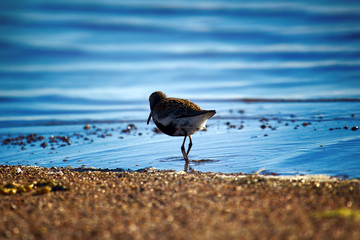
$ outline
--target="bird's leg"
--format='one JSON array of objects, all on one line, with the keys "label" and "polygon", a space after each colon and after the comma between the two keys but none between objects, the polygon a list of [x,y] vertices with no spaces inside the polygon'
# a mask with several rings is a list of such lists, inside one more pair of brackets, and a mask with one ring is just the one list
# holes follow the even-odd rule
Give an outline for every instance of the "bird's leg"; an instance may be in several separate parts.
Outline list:
[{"label": "bird's leg", "polygon": [[189,163],[187,161],[184,166],[184,171],[187,172],[188,171],[188,167]]},{"label": "bird's leg", "polygon": [[187,154],[188,155],[192,146],[192,141],[191,136],[188,136],[190,140],[188,147]]},{"label": "bird's leg", "polygon": [[186,139],[187,135],[186,137],[185,135],[183,143],[181,147],[181,150],[183,155],[186,162],[187,163],[189,163],[189,159],[185,151],[185,147],[184,146]]}]

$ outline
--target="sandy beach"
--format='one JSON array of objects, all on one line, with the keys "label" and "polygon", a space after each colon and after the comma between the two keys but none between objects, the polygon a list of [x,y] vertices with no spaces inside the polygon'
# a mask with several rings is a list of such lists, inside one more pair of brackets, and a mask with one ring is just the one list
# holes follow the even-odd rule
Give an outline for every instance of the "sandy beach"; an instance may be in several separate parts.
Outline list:
[{"label": "sandy beach", "polygon": [[0,239],[7,239],[360,239],[360,182],[356,179],[344,180],[323,176],[272,176],[191,172],[160,171],[153,169],[134,172],[123,172],[119,170],[72,168],[49,168],[14,166],[0,166],[0,222]]}]

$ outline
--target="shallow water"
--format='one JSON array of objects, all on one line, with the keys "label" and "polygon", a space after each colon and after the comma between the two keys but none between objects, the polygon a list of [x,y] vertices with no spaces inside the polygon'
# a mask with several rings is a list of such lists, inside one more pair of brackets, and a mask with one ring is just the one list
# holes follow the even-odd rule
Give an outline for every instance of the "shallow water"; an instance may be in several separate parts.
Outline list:
[{"label": "shallow water", "polygon": [[[136,169],[153,166],[162,169],[184,169],[180,147],[183,139],[153,133],[154,124],[146,125],[149,109],[147,98],[154,90],[162,90],[170,96],[191,99],[205,109],[216,109],[217,113],[208,123],[208,131],[193,135],[194,146],[190,154],[192,168],[203,171],[226,172],[250,172],[262,169],[280,174],[325,174],[360,178],[360,131],[351,131],[352,127],[360,125],[360,37],[360,4],[332,1],[323,2],[281,1],[273,2],[193,1],[120,1],[40,1],[1,2],[0,23],[0,134],[1,140],[34,133],[45,137],[44,141],[49,142],[49,136],[70,136],[71,145],[54,144],[52,151],[50,144],[44,149],[39,141],[33,146],[27,143],[22,151],[20,145],[0,145],[0,164],[26,164],[44,166],[87,166],[91,167]],[[273,101],[243,102],[243,98],[302,100],[290,102]],[[87,137],[89,130],[82,129],[88,122],[103,130]],[[129,133],[121,133],[130,124],[135,124],[137,128]],[[277,130],[259,128],[266,123]],[[259,122],[266,117],[270,122]],[[350,101],[332,101],[341,99]]]}]

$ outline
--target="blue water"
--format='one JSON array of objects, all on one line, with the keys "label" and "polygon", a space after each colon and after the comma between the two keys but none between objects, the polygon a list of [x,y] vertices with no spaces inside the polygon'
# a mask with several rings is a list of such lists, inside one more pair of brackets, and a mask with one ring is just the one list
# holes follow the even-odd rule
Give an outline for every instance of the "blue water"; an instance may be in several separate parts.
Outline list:
[{"label": "blue water", "polygon": [[[154,124],[146,125],[149,110],[148,97],[153,91],[160,90],[170,96],[191,99],[205,109],[216,109],[217,113],[208,123],[208,131],[193,135],[194,145],[190,155],[192,168],[203,171],[224,172],[251,172],[263,169],[280,174],[327,174],[335,176],[360,177],[360,130],[352,132],[351,127],[360,126],[360,2],[348,1],[196,1],[60,1],[25,0],[21,1],[0,1],[0,140],[34,133],[44,136],[47,143],[51,135],[69,136],[72,144],[66,147],[57,145],[41,148],[40,141],[22,148],[18,145],[4,144],[0,145],[0,164],[24,164],[44,166],[80,166],[134,169],[153,166],[162,169],[182,169],[184,165],[180,150],[182,139],[153,133]],[[87,140],[75,134],[88,135],[89,131],[82,129],[87,122],[112,134],[104,138],[94,134]],[[300,100],[292,102],[245,102],[245,98]],[[260,129],[262,118],[269,118],[267,124],[277,128]],[[121,132],[132,122],[138,128],[128,133]],[[312,125],[303,126],[306,121]],[[323,100],[313,102],[303,100]]]}]

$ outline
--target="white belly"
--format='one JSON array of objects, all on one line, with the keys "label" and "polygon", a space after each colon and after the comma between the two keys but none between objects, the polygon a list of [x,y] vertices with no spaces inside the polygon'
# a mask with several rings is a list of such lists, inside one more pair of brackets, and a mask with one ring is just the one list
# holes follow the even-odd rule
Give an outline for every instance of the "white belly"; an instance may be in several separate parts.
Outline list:
[{"label": "white belly", "polygon": [[153,117],[155,123],[159,123],[164,126],[170,126],[175,129],[173,130],[175,131],[168,135],[177,136],[189,136],[200,130],[202,130],[205,128],[208,118],[206,114],[200,115],[190,117],[182,118],[172,118],[169,116],[165,118],[158,118],[155,114]]}]

